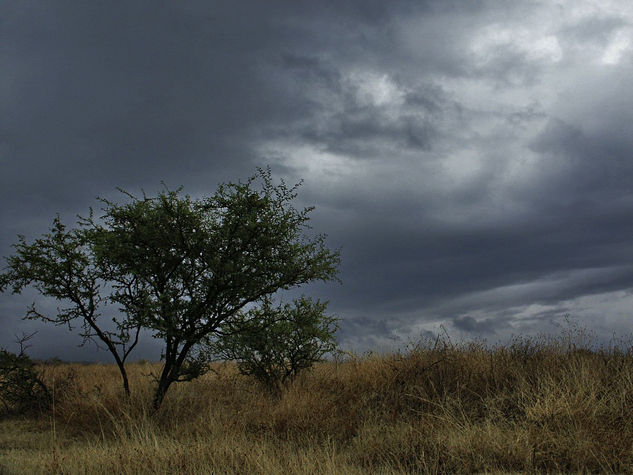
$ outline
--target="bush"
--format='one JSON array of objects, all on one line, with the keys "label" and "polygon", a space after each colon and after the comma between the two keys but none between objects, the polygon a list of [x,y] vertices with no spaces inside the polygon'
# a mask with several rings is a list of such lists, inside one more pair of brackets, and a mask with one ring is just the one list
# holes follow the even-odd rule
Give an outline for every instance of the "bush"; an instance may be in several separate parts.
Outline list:
[{"label": "bush", "polygon": [[0,398],[7,412],[27,413],[37,410],[45,410],[51,402],[50,394],[46,386],[41,380],[35,368],[35,363],[22,351],[17,355],[4,349],[0,349]]},{"label": "bush", "polygon": [[264,299],[260,307],[241,313],[221,328],[222,335],[212,346],[212,352],[223,360],[236,360],[240,373],[253,376],[271,393],[278,396],[283,388],[296,377],[298,373],[309,368],[316,362],[320,361],[325,354],[333,352],[336,348],[334,334],[338,327],[338,319],[324,314],[327,304],[302,297],[291,304],[282,304],[274,308],[270,299]]}]

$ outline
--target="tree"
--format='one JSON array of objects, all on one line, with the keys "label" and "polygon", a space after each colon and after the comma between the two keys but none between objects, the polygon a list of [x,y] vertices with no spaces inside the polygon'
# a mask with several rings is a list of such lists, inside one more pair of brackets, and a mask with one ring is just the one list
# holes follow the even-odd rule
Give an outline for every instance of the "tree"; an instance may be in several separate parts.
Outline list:
[{"label": "tree", "polygon": [[218,332],[220,325],[231,319],[247,305],[283,289],[288,289],[316,280],[336,279],[340,254],[325,248],[325,235],[305,236],[311,208],[295,209],[292,205],[299,184],[289,188],[283,181],[278,185],[273,185],[270,170],[258,169],[258,173],[244,182],[221,184],[213,196],[194,200],[190,196],[166,189],[156,197],[137,198],[128,194],[130,201],[122,205],[104,200],[104,215],[100,222],[92,217],[90,238],[93,243],[99,267],[105,269],[114,289],[112,300],[120,304],[135,322],[152,331],[154,337],[164,341],[163,363],[153,401],[154,409],[158,410],[171,383],[194,379],[204,372],[206,360],[201,345]]},{"label": "tree", "polygon": [[334,334],[338,327],[336,317],[324,315],[327,303],[302,297],[293,301],[294,305],[282,304],[274,308],[269,298],[264,298],[260,307],[238,313],[234,318],[222,325],[222,336],[210,345],[210,351],[222,359],[237,361],[239,371],[245,375],[252,375],[273,394],[278,396],[285,385],[296,377],[298,373],[311,367],[314,363],[322,360],[323,356],[334,351],[336,347]]},{"label": "tree", "polygon": [[[79,218],[78,228],[68,231],[57,217],[50,233],[28,245],[20,235],[15,256],[7,258],[8,270],[0,276],[0,290],[10,288],[17,293],[30,284],[42,294],[70,304],[53,316],[44,315],[31,306],[26,316],[60,324],[82,323],[84,338],[103,342],[115,359],[122,375],[126,394],[129,390],[124,361],[136,345],[141,327],[150,330],[155,338],[163,340],[163,368],[158,378],[153,404],[157,411],[171,383],[195,379],[205,371],[206,361],[200,345],[216,332],[220,325],[231,318],[247,305],[271,294],[316,280],[326,281],[338,278],[339,253],[325,248],[325,235],[305,236],[311,208],[295,209],[292,205],[299,184],[289,188],[284,182],[273,185],[270,170],[259,170],[245,182],[221,184],[212,197],[195,199],[166,188],[155,197],[137,198],[121,189],[129,201],[121,204],[101,199],[103,216],[96,217],[91,209],[88,218]],[[105,304],[118,304],[119,314],[112,318],[117,331],[106,331],[100,324],[100,308]]]},{"label": "tree", "polygon": [[[25,287],[32,286],[42,294],[63,303],[64,308],[58,308],[55,315],[44,314],[33,304],[28,308],[25,318],[42,320],[57,325],[67,325],[71,330],[76,323],[81,327],[82,344],[90,341],[103,343],[114,358],[120,372],[125,393],[129,396],[130,392],[128,379],[125,367],[125,361],[138,342],[140,324],[135,321],[124,311],[112,318],[115,330],[106,330],[102,324],[101,309],[109,301],[113,301],[113,294],[105,291],[109,286],[109,277],[105,269],[97,263],[94,244],[91,233],[86,220],[80,218],[76,229],[67,230],[57,215],[49,232],[29,245],[23,236],[18,236],[18,243],[14,245],[16,254],[5,259],[8,265],[4,273],[0,274],[0,292],[9,289],[15,294],[21,293]],[[132,287],[128,289],[117,289],[117,294],[127,292],[134,295],[129,298],[136,298],[137,290]]]}]

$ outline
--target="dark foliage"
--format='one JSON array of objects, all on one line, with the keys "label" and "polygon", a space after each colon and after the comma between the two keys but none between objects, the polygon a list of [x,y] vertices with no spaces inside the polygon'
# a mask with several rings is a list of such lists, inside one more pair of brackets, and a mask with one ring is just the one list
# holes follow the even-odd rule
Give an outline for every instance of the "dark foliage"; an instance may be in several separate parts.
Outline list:
[{"label": "dark foliage", "polygon": [[239,371],[245,375],[252,375],[272,393],[278,396],[286,384],[294,379],[298,373],[309,368],[326,354],[333,352],[336,348],[334,334],[337,329],[337,318],[323,314],[328,304],[302,297],[294,301],[294,305],[282,304],[275,308],[269,298],[265,299],[260,307],[241,313],[222,327],[223,334],[211,347],[211,351],[223,359],[237,361]]},{"label": "dark foliage", "polygon": [[20,346],[19,354],[12,353],[4,349],[0,349],[0,399],[6,412],[23,414],[47,409],[51,402],[51,396],[49,390],[40,378],[33,361],[24,353],[25,347],[24,343],[34,335],[26,335],[17,340]]}]

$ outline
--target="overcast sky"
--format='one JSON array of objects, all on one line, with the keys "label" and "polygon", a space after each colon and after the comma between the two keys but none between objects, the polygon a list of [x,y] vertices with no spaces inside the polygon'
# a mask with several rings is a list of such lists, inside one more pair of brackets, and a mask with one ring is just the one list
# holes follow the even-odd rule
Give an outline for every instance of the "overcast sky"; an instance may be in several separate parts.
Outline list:
[{"label": "overcast sky", "polygon": [[[330,300],[330,310],[343,318],[339,339],[343,347],[361,351],[391,348],[440,331],[442,324],[451,337],[504,341],[516,334],[557,333],[566,313],[604,340],[633,331],[633,3],[628,0],[458,1],[323,1],[251,2],[35,1],[21,0],[0,3],[0,256],[10,255],[17,233],[32,239],[46,231],[57,212],[69,223],[95,203],[95,196],[117,197],[115,187],[154,193],[162,180],[195,196],[212,194],[219,182],[246,178],[259,166],[271,166],[274,177],[304,181],[299,204],[316,206],[313,216],[314,231],[327,233],[330,247],[342,249],[341,284],[317,285],[303,289],[306,293]],[[91,347],[77,348],[80,339],[66,330],[21,320],[30,301],[55,310],[29,291],[22,296],[0,295],[0,345],[14,350],[13,334],[39,329],[31,354],[85,360],[108,357]],[[136,357],[158,357],[157,345],[146,337]]]}]

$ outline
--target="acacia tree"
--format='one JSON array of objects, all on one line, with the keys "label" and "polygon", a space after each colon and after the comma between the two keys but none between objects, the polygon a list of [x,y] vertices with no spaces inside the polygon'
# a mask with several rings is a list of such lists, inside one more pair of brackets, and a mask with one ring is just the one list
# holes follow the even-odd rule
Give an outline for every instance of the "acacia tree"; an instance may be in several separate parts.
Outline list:
[{"label": "acacia tree", "polygon": [[190,196],[166,189],[157,196],[137,198],[128,194],[129,203],[119,204],[104,200],[102,220],[90,219],[90,238],[93,243],[98,264],[115,284],[112,300],[120,304],[137,323],[152,331],[154,337],[164,341],[162,370],[158,378],[153,403],[155,410],[159,408],[171,384],[196,378],[205,371],[204,352],[201,345],[217,332],[221,324],[230,319],[248,304],[283,289],[287,289],[316,280],[336,280],[340,253],[325,248],[325,235],[305,236],[311,208],[297,209],[292,206],[299,184],[289,187],[282,181],[278,186],[272,183],[270,170],[258,169],[258,173],[244,182],[221,184],[213,196],[194,200]]},{"label": "acacia tree", "polygon": [[[29,244],[23,236],[18,236],[18,243],[13,246],[16,251],[15,255],[6,258],[8,266],[0,276],[0,291],[10,290],[15,294],[19,294],[27,287],[33,287],[43,295],[54,299],[63,305],[55,314],[43,313],[33,304],[28,308],[25,318],[42,320],[57,325],[66,325],[71,329],[78,324],[83,342],[92,341],[103,344],[112,355],[119,369],[125,393],[129,396],[130,390],[124,362],[137,344],[141,326],[125,309],[112,318],[115,330],[109,330],[102,323],[102,308],[115,294],[106,292],[109,280],[108,271],[98,264],[94,245],[86,220],[80,218],[78,228],[68,231],[58,216],[54,220],[50,232]],[[118,289],[118,293],[128,293],[133,301],[140,294],[133,284],[127,289]]]}]

